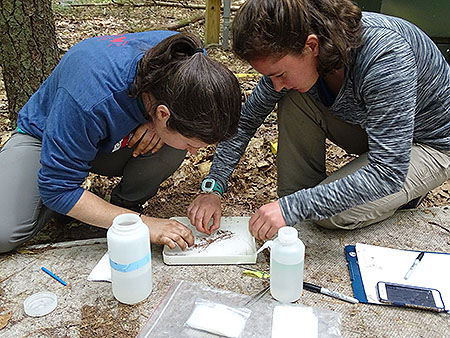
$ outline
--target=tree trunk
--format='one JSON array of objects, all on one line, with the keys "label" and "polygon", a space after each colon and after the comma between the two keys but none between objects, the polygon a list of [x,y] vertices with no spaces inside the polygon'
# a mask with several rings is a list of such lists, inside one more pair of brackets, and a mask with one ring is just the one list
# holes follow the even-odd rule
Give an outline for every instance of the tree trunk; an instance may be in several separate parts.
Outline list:
[{"label": "tree trunk", "polygon": [[54,19],[51,7],[51,0],[0,0],[0,59],[8,102],[8,109],[13,126],[16,126],[17,113],[46,78],[59,60],[59,55],[56,40]]}]

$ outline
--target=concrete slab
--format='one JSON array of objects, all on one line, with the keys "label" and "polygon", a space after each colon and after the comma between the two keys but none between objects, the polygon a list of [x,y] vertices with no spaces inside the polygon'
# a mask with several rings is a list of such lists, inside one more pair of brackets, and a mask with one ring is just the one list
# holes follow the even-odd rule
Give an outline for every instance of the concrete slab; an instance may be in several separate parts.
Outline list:
[{"label": "concrete slab", "polygon": [[[268,282],[241,275],[243,268],[236,266],[166,266],[162,261],[162,247],[152,246],[153,279],[154,283],[153,291],[148,299],[134,306],[120,304],[113,297],[110,284],[105,282],[87,282],[87,276],[106,251],[106,241],[102,239],[87,240],[23,248],[17,252],[0,255],[0,323],[3,315],[11,311],[12,315],[6,326],[0,330],[0,337],[133,337],[138,333],[171,285],[178,280],[202,283],[209,286],[249,295],[254,294],[265,286]],[[401,211],[388,220],[364,229],[353,231],[331,231],[318,228],[307,221],[297,225],[302,239],[306,246],[305,280],[347,294],[352,294],[351,284],[344,254],[344,246],[359,242],[396,248],[450,252],[450,207]],[[324,308],[342,313],[342,325],[341,330],[343,337],[450,337],[450,315],[417,310],[392,307],[360,304],[354,305],[321,295],[305,291],[300,301],[304,305]],[[30,295],[40,291],[52,291],[58,296],[58,307],[47,316],[36,318],[27,316],[23,309],[23,302]],[[66,281],[68,285],[64,286],[40,270],[43,265]],[[255,268],[268,269],[268,254],[260,254]]]}]

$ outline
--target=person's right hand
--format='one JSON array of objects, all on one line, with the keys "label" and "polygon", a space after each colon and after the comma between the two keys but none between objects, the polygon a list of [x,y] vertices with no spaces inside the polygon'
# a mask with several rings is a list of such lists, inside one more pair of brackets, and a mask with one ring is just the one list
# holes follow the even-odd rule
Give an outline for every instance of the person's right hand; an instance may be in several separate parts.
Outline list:
[{"label": "person's right hand", "polygon": [[140,125],[135,131],[133,135],[127,144],[130,149],[136,146],[133,152],[133,156],[136,157],[140,155],[143,155],[151,151],[153,153],[157,152],[164,144],[164,143],[156,132],[156,130],[153,122],[151,121]]},{"label": "person's right hand", "polygon": [[184,225],[175,220],[167,219],[155,218],[142,215],[141,217],[144,222],[148,227],[150,232],[150,242],[157,244],[166,245],[173,249],[178,245],[184,251],[188,246],[192,246],[194,243],[194,237],[191,230]]},{"label": "person's right hand", "polygon": [[[221,202],[220,197],[214,194],[201,194],[197,196],[187,209],[187,215],[190,220],[191,224],[196,227],[197,230],[203,233],[210,234],[215,230],[220,227],[220,221],[222,213],[221,210]],[[208,229],[208,225],[212,217],[213,221],[212,225]]]}]

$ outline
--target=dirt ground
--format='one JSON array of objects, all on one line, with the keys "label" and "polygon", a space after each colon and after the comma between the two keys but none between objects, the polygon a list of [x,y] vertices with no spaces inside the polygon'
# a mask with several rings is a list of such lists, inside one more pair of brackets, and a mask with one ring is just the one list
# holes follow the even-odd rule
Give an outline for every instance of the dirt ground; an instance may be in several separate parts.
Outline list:
[{"label": "dirt ground", "polygon": [[[189,4],[198,5],[205,5],[205,0],[177,1],[172,2],[186,7],[158,6],[155,1],[145,0],[136,1],[126,0],[73,0],[72,5],[64,7],[54,0],[54,9],[58,43],[63,53],[76,43],[86,38],[99,35],[112,35],[129,32],[166,28],[178,23],[183,19],[194,17],[202,13],[205,9],[189,8]],[[276,199],[276,176],[275,157],[271,150],[271,142],[275,142],[277,137],[276,116],[275,111],[266,120],[250,143],[246,153],[236,169],[230,181],[230,188],[223,201],[224,215],[250,215],[262,205]],[[209,146],[196,154],[187,156],[181,167],[164,183],[156,196],[147,202],[145,208],[146,214],[158,217],[183,216],[188,205],[198,193],[202,178],[207,174],[213,157],[214,146]],[[64,226],[57,222],[52,222],[30,243],[41,243],[104,236],[105,231],[76,222],[72,222]],[[233,56],[232,52],[217,46],[206,47],[210,56],[228,66],[238,77],[245,95],[249,95],[260,77],[249,65]],[[118,178],[110,178],[97,175],[90,175],[84,184],[86,188],[107,199],[113,186],[118,182]],[[327,148],[327,172],[333,172],[354,157],[330,143]],[[449,193],[450,185],[447,181],[445,184],[431,192],[422,203],[423,207],[449,205],[450,199]],[[9,134],[10,128],[6,112],[7,104],[3,83],[0,83],[0,124],[1,146],[5,142]],[[204,19],[178,29],[178,31],[189,31],[204,36]],[[233,8],[242,2],[232,1]]]}]

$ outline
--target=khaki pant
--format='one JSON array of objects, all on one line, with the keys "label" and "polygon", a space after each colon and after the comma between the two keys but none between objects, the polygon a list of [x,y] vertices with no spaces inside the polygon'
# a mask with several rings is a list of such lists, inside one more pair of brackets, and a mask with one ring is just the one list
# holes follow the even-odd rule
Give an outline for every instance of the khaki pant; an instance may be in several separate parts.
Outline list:
[{"label": "khaki pant", "polygon": [[[324,184],[337,180],[354,172],[368,163],[367,156],[368,146],[367,135],[361,127],[347,123],[333,116],[327,108],[308,94],[304,94],[291,90],[279,103],[278,110],[278,128],[279,132],[277,161],[278,183],[278,193],[280,197],[290,194],[301,189],[313,187],[319,184]],[[327,219],[316,221],[320,226],[332,229],[340,228],[347,229],[361,228],[383,220],[394,214],[397,209],[414,198],[418,197],[439,186],[450,178],[450,152],[442,152],[423,144],[414,144],[412,148],[410,165],[405,184],[399,192],[371,202],[351,208]],[[360,155],[359,157],[327,177],[325,165],[325,141],[326,137],[349,153]]]}]

